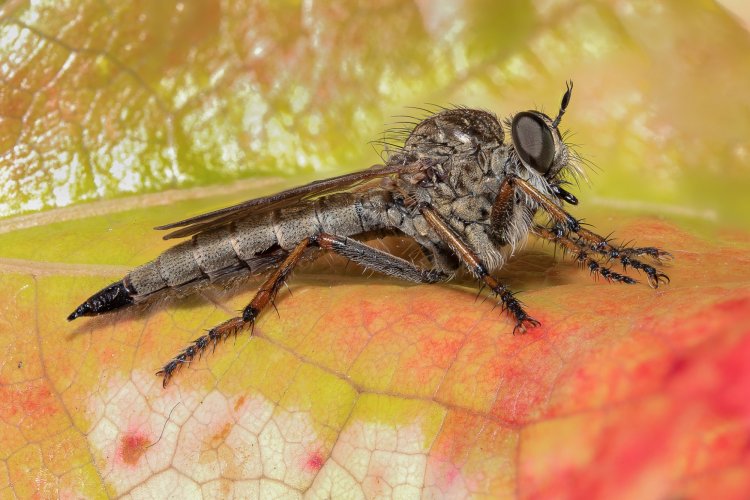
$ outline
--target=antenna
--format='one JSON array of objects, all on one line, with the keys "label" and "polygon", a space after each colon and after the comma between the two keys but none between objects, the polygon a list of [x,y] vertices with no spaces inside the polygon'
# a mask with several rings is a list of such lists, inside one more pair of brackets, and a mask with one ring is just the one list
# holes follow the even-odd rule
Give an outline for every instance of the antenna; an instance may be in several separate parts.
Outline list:
[{"label": "antenna", "polygon": [[557,116],[553,122],[552,125],[553,128],[557,128],[563,116],[570,101],[571,96],[573,87],[573,83],[571,79],[570,81],[566,82],[566,87],[567,89],[561,101],[560,109]]}]

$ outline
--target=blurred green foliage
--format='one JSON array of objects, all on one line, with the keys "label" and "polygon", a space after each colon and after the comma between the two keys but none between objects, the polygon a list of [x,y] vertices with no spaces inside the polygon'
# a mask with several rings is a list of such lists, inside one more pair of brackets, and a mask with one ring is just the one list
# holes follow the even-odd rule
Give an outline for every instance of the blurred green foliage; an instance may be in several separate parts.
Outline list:
[{"label": "blurred green foliage", "polygon": [[580,154],[596,165],[590,171],[593,188],[580,191],[583,211],[618,207],[638,213],[659,213],[695,224],[748,224],[750,173],[750,57],[750,36],[738,20],[710,1],[609,2],[549,0],[498,2],[471,0],[464,2],[393,1],[363,2],[121,2],[93,1],[81,2],[6,2],[0,12],[0,216],[9,216],[93,200],[168,189],[224,183],[256,176],[320,176],[363,168],[380,160],[368,141],[377,140],[397,115],[422,113],[404,106],[453,103],[489,108],[501,116],[532,107],[556,109],[567,78],[577,85],[565,123]]}]

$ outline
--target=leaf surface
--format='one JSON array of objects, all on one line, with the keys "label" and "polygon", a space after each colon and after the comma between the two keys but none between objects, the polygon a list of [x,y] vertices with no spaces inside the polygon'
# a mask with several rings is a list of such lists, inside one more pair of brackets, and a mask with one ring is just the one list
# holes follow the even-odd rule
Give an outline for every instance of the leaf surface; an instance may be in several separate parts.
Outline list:
[{"label": "leaf surface", "polygon": [[[730,233],[709,240],[691,235],[670,222],[622,216],[617,234],[672,250],[676,258],[668,270],[673,284],[657,289],[595,282],[573,263],[556,261],[547,246],[533,245],[502,270],[501,278],[513,287],[542,326],[524,335],[512,335],[512,322],[490,301],[477,301],[473,284],[410,286],[374,277],[366,282],[334,260],[296,274],[289,292],[259,320],[252,338],[243,333],[179,374],[165,391],[153,372],[199,333],[243,308],[258,280],[230,292],[209,288],[194,296],[68,325],[64,318],[86,295],[121,276],[120,266],[4,259],[0,291],[3,299],[2,440],[9,487],[20,496],[42,491],[90,495],[99,493],[239,495],[306,492],[314,496],[356,491],[369,497],[377,494],[575,496],[594,492],[599,496],[655,496],[719,490],[732,493],[746,487],[749,375],[745,361],[750,354],[750,264],[747,233]],[[129,246],[133,237],[158,244],[157,234],[148,232],[162,214],[145,208],[78,219],[77,236],[92,256]],[[5,242],[24,241],[30,229],[3,235]],[[97,239],[103,219],[116,228]],[[703,481],[706,474],[719,478],[718,484]]]}]

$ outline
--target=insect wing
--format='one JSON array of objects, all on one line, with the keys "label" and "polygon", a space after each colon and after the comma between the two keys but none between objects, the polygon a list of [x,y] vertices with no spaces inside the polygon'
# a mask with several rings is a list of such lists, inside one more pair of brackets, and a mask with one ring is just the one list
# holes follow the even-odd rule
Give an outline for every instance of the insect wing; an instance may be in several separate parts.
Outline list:
[{"label": "insect wing", "polygon": [[422,168],[419,163],[403,165],[375,166],[368,169],[327,179],[316,181],[268,196],[245,201],[235,205],[202,214],[172,223],[156,227],[155,230],[166,230],[180,228],[163,236],[165,240],[193,235],[228,223],[248,216],[291,205],[302,200],[313,199],[320,196],[337,192],[350,190],[368,181],[396,174],[415,173]]}]

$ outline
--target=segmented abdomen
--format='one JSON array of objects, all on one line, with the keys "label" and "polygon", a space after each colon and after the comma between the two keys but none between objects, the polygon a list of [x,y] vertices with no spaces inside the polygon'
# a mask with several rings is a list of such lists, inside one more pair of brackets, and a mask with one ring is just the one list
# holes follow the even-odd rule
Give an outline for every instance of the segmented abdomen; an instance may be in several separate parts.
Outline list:
[{"label": "segmented abdomen", "polygon": [[350,236],[386,226],[385,194],[374,192],[366,195],[356,195],[349,193],[335,194],[295,206],[275,210],[200,234],[167,250],[154,260],[133,270],[123,280],[126,287],[136,300],[169,287],[180,287],[202,280],[211,280],[246,269],[252,272],[261,271],[269,260],[262,258],[274,249],[290,250],[305,238],[322,231],[343,236]]}]

